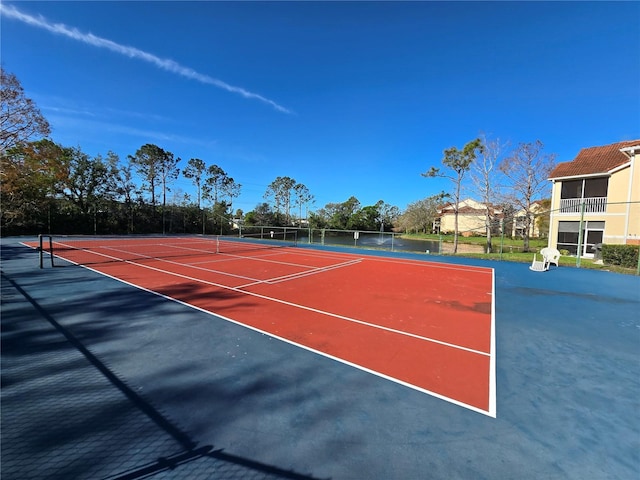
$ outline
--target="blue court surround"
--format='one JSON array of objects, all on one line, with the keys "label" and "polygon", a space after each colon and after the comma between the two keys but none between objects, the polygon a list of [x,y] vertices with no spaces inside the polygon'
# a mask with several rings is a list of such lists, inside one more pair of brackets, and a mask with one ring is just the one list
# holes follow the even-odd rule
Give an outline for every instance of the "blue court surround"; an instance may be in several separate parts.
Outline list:
[{"label": "blue court surround", "polygon": [[404,257],[492,267],[496,273],[497,415],[496,420],[456,406],[78,267],[38,268],[37,254],[11,238],[2,240],[2,475],[3,479],[41,478],[44,471],[52,478],[136,478],[173,479],[216,478],[451,479],[573,479],[638,478],[640,466],[640,277],[562,267],[543,273],[531,272],[526,264],[408,255]]}]

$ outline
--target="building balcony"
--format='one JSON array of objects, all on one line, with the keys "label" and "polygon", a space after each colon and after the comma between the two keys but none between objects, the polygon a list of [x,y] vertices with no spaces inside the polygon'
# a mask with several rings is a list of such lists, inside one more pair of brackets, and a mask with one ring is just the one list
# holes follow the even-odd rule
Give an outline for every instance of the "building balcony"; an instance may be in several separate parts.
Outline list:
[{"label": "building balcony", "polygon": [[570,214],[581,213],[582,205],[584,203],[584,213],[605,213],[607,209],[607,197],[589,197],[587,198],[578,198],[560,199],[560,213],[565,214]]}]

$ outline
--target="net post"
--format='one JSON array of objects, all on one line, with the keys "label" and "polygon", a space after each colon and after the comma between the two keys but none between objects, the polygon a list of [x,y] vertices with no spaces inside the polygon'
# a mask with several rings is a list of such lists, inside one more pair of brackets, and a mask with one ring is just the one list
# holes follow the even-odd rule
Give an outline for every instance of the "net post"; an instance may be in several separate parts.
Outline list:
[{"label": "net post", "polygon": [[54,267],[54,258],[52,242],[52,236],[50,235],[48,236],[49,242],[49,252],[51,264],[51,267]]},{"label": "net post", "polygon": [[38,237],[39,266],[40,270],[44,268],[44,262],[45,242],[44,243],[45,236],[48,240],[48,252],[50,256],[51,267],[54,267],[53,251],[52,242],[52,235],[47,235],[39,234]]}]

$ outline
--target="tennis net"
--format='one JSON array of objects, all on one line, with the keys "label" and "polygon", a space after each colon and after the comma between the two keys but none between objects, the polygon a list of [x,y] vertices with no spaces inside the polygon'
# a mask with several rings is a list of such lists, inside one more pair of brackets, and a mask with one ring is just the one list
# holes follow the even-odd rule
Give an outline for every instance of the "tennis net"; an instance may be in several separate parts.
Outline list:
[{"label": "tennis net", "polygon": [[143,262],[147,260],[163,259],[181,263],[204,261],[216,254],[236,254],[258,250],[297,245],[297,232],[266,232],[262,234],[254,234],[237,237],[202,236],[100,236],[40,235],[38,248],[40,256],[40,268],[44,267],[46,255],[50,257],[50,266],[57,266],[63,260],[82,265],[100,264],[112,262]]},{"label": "tennis net", "polygon": [[283,232],[269,231],[253,234],[243,234],[237,237],[225,236],[216,237],[218,246],[217,253],[233,254],[248,251],[284,247],[293,247],[297,246],[297,231],[287,231]]}]

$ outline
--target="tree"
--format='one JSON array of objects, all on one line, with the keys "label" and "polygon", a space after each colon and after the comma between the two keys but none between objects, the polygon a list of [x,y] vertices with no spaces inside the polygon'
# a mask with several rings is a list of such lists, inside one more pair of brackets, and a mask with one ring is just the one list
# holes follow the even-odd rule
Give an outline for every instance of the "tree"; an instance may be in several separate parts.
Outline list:
[{"label": "tree", "polygon": [[107,220],[105,227],[112,221],[108,209],[117,195],[118,161],[117,156],[110,151],[106,160],[100,155],[91,157],[82,151],[80,147],[72,148],[64,148],[64,172],[63,179],[57,183],[57,193],[63,196],[80,214],[77,218],[78,222],[74,228],[86,231],[92,226],[93,234],[97,233],[99,211],[108,213],[102,216]]},{"label": "tree", "polygon": [[129,160],[129,163],[120,167],[115,178],[115,193],[122,203],[123,202],[126,214],[127,233],[134,233],[134,227],[135,199],[140,193],[133,181],[133,175],[131,162]]},{"label": "tree", "polygon": [[164,155],[164,151],[159,147],[153,144],[146,144],[136,151],[135,155],[128,157],[131,163],[134,167],[139,175],[141,175],[145,182],[149,182],[142,187],[147,189],[151,195],[151,204],[154,208],[156,204],[156,188],[159,181],[160,169],[160,164]]},{"label": "tree", "polygon": [[520,143],[509,157],[505,158],[499,165],[500,170],[510,181],[508,199],[524,213],[524,251],[529,251],[529,234],[530,226],[534,213],[532,208],[535,201],[548,195],[549,185],[548,178],[555,165],[555,154],[543,154],[544,145],[539,139],[532,143]]},{"label": "tree", "polygon": [[192,180],[197,189],[197,202],[198,208],[201,208],[201,204],[202,194],[201,190],[202,186],[204,171],[205,173],[206,166],[204,161],[198,158],[192,158],[187,162],[187,166],[182,172],[184,177]]},{"label": "tree", "polygon": [[0,154],[4,155],[8,150],[37,136],[46,137],[51,131],[48,123],[32,100],[25,97],[23,88],[15,75],[5,71],[1,66],[0,69]]},{"label": "tree", "polygon": [[115,188],[115,179],[117,172],[104,161],[100,155],[92,158],[77,147],[67,149],[68,169],[66,180],[61,186],[59,191],[85,215],[89,214],[91,210],[95,210],[98,202],[104,200],[107,195],[113,195]]},{"label": "tree", "polygon": [[351,215],[347,223],[347,229],[356,230],[373,231],[378,230],[381,220],[380,213],[376,205],[371,206],[366,206],[359,209]]},{"label": "tree", "polygon": [[436,218],[438,212],[438,208],[442,203],[443,200],[447,195],[443,193],[431,196],[421,200],[409,204],[404,212],[399,219],[400,226],[406,231],[411,231],[428,233],[432,231],[434,219]]},{"label": "tree", "polygon": [[313,202],[314,196],[310,192],[308,188],[304,184],[298,183],[294,186],[295,200],[294,204],[299,207],[299,221],[301,222],[303,217],[302,214],[302,210],[303,206],[307,206],[307,211],[305,217],[308,217],[308,205]]},{"label": "tree", "polygon": [[276,216],[271,207],[268,203],[264,202],[257,205],[253,211],[249,212],[245,215],[245,225],[260,225],[262,226],[275,225],[277,222]]},{"label": "tree", "polygon": [[165,233],[165,222],[166,200],[166,195],[168,191],[170,191],[169,185],[177,178],[180,172],[179,168],[177,166],[181,160],[179,157],[175,159],[173,153],[161,149],[162,154],[159,159],[159,176],[162,186],[162,232]]},{"label": "tree", "polygon": [[309,212],[308,219],[309,227],[315,229],[322,229],[328,227],[328,220],[324,214],[323,214],[325,210],[321,209],[317,212]]},{"label": "tree", "polygon": [[222,195],[227,194],[227,188],[231,188],[232,194],[234,194],[233,186],[228,182],[233,181],[222,168],[217,165],[212,165],[207,168],[203,188],[203,198],[212,201],[211,212],[212,210],[214,228],[216,232],[222,232],[228,219],[228,215],[227,210],[230,205],[221,200]]},{"label": "tree", "polygon": [[277,212],[281,213],[283,209],[287,224],[291,224],[291,217],[290,212],[292,203],[291,198],[297,183],[294,179],[284,176],[286,177],[277,177],[267,188],[264,198],[269,199],[273,198],[273,201]]},{"label": "tree", "polygon": [[386,225],[390,227],[396,224],[400,216],[400,211],[398,207],[390,205],[381,200],[376,203],[376,207],[379,213],[379,218],[381,225],[381,229],[385,230],[384,229]]},{"label": "tree", "polygon": [[240,196],[242,184],[236,183],[234,179],[230,177],[227,177],[224,182],[222,189],[224,194],[229,197],[229,208],[232,209],[233,203],[234,198],[236,198]]},{"label": "tree", "polygon": [[[187,178],[191,179],[197,188],[197,204],[199,211],[201,208],[202,200],[203,178],[206,168],[206,163],[202,160],[197,158],[193,158],[188,161],[187,166],[183,171],[183,175]],[[202,225],[202,233],[205,234],[206,214],[204,208],[201,213]]]},{"label": "tree", "polygon": [[169,189],[169,184],[176,179],[180,172],[177,165],[182,159],[174,157],[173,153],[168,152],[153,144],[146,144],[137,150],[134,156],[129,156],[130,161],[135,167],[140,175],[148,182],[147,187],[151,195],[151,205],[155,209],[156,202],[156,189],[159,182],[162,188],[162,229],[164,234],[165,228],[166,194]]},{"label": "tree", "polygon": [[229,178],[227,174],[222,168],[217,165],[212,165],[207,168],[206,172],[207,176],[204,182],[203,191],[203,198],[213,201],[214,206],[219,203],[219,197],[224,190],[225,185],[228,181]]},{"label": "tree", "polygon": [[448,149],[444,150],[444,157],[441,162],[451,171],[448,173],[442,173],[439,168],[433,167],[428,171],[421,175],[428,178],[438,177],[450,179],[454,186],[454,193],[451,195],[454,201],[453,205],[454,209],[454,241],[453,254],[457,253],[458,239],[458,217],[461,192],[461,188],[465,173],[468,172],[479,151],[482,149],[482,143],[480,139],[476,139],[469,142],[460,150],[454,146]]},{"label": "tree", "polygon": [[347,229],[351,223],[351,217],[360,210],[360,202],[356,197],[352,196],[346,201],[342,203],[329,203],[322,209],[317,212],[320,216],[324,218],[328,228],[339,229]]},{"label": "tree", "polygon": [[0,155],[0,203],[2,207],[0,215],[0,224],[3,229],[3,233],[7,235],[7,227],[12,228],[17,233],[41,229],[40,225],[45,223],[43,212],[47,214],[46,221],[49,231],[51,231],[51,208],[60,184],[65,181],[66,169],[65,149],[46,138],[35,142],[21,143],[8,149],[4,154]]},{"label": "tree", "polygon": [[499,194],[499,185],[496,180],[497,169],[502,152],[507,145],[501,143],[499,139],[493,140],[488,140],[484,134],[481,139],[482,143],[482,147],[479,151],[479,158],[473,164],[471,170],[471,178],[475,191],[483,204],[485,209],[486,253],[492,253],[492,234],[495,220],[495,213],[496,209],[494,207],[497,202]]}]

